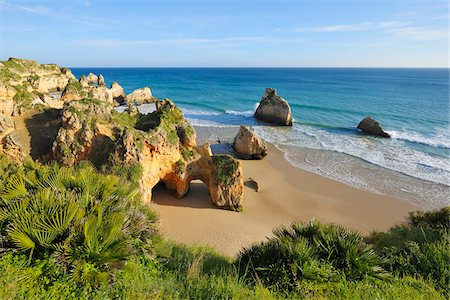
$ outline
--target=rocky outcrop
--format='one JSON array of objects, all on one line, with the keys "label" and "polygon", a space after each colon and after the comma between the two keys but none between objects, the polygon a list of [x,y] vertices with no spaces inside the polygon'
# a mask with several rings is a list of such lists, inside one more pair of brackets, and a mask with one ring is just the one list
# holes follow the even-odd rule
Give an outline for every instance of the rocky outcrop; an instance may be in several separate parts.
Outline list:
[{"label": "rocky outcrop", "polygon": [[86,78],[87,81],[89,85],[93,86],[97,86],[98,84],[99,79],[97,75],[96,75],[91,72]]},{"label": "rocky outcrop", "polygon": [[368,116],[362,120],[358,125],[357,128],[359,129],[363,132],[367,134],[373,135],[386,138],[390,138],[390,135],[383,130],[380,125],[377,121],[371,118],[371,116]]},{"label": "rocky outcrop", "polygon": [[16,89],[3,82],[0,82],[0,114],[4,114],[8,116],[12,115],[14,110],[14,97],[17,92]]},{"label": "rocky outcrop", "polygon": [[9,60],[2,63],[0,67],[0,112],[9,115],[22,112],[32,108],[38,108],[50,105],[44,99],[46,95],[50,92],[63,90],[70,81],[75,80],[74,76],[69,69],[60,67],[53,64],[39,64],[34,61],[14,58],[10,58]]},{"label": "rocky outcrop", "polygon": [[89,84],[87,79],[86,76],[82,75],[81,76],[79,80],[79,84],[80,83],[82,87],[89,87]]},{"label": "rocky outcrop", "polygon": [[184,196],[189,190],[191,180],[199,179],[208,185],[212,201],[216,206],[234,210],[241,210],[243,198],[243,180],[241,163],[231,157],[211,156],[210,145],[196,146],[195,137],[195,132],[191,126],[184,118],[180,110],[170,100],[156,101],[157,110],[153,113],[148,115],[134,115],[128,112],[120,113],[113,110],[113,106],[106,102],[87,100],[69,102],[64,108],[61,128],[53,145],[53,155],[60,163],[70,166],[81,160],[88,159],[97,164],[101,163],[126,169],[140,169],[139,180],[140,190],[145,201],[151,201],[151,191],[155,185],[161,182],[178,197]]},{"label": "rocky outcrop", "polygon": [[71,81],[65,88],[60,99],[65,102],[69,102],[75,100],[80,100],[86,98],[97,99],[103,102],[108,103],[112,105],[115,104],[111,90],[104,86],[88,86],[86,87],[81,84],[81,82]]},{"label": "rocky outcrop", "polygon": [[249,159],[261,159],[267,155],[267,148],[265,142],[254,132],[249,128],[247,126],[241,125],[240,129],[234,140],[233,147],[235,151],[237,157],[248,160]]},{"label": "rocky outcrop", "polygon": [[132,105],[134,104],[139,105],[140,105],[144,103],[151,103],[155,102],[155,98],[152,96],[152,92],[148,86],[146,87],[135,90],[127,96],[127,102]]},{"label": "rocky outcrop", "polygon": [[13,119],[9,116],[4,115],[0,113],[0,152],[5,154],[14,159],[19,160],[24,156],[22,149],[23,148],[17,140],[12,133],[14,132],[15,127]]},{"label": "rocky outcrop", "polygon": [[98,78],[98,85],[101,86],[106,86],[105,81],[105,77],[104,79],[103,75],[100,74]]},{"label": "rocky outcrop", "polygon": [[290,107],[287,101],[278,95],[275,89],[266,88],[266,90],[255,113],[256,118],[265,122],[277,125],[292,126],[292,116]]},{"label": "rocky outcrop", "polygon": [[114,101],[115,101],[120,104],[126,102],[127,97],[125,93],[123,88],[116,82],[113,82],[110,89]]},{"label": "rocky outcrop", "polygon": [[[156,111],[147,115],[140,114],[134,105],[129,105],[129,110],[121,114],[113,108],[118,101],[123,102],[127,98],[121,87],[116,82],[109,90],[104,84],[104,78],[90,73],[87,78],[82,76],[78,82],[69,70],[55,65],[40,65],[32,61],[12,59],[0,64],[0,151],[12,157],[32,156],[43,161],[55,160],[63,165],[71,166],[83,160],[90,160],[98,169],[104,169],[128,178],[131,182],[138,183],[144,201],[151,201],[152,188],[161,181],[180,198],[187,193],[192,180],[200,179],[208,186],[212,203],[217,206],[234,210],[242,210],[243,193],[242,164],[232,157],[212,155],[209,145],[197,146],[195,131],[184,117],[180,109],[167,99],[160,101],[153,97],[149,88],[138,89],[129,96],[130,102],[138,104],[155,102]],[[26,111],[30,112],[23,130],[29,132],[17,132],[9,116]],[[22,147],[23,133],[31,138],[31,142]],[[46,106],[54,109],[39,110],[35,109]],[[48,92],[63,89],[61,96],[55,92]]]},{"label": "rocky outcrop", "polygon": [[113,138],[111,125],[108,124],[110,120],[110,115],[112,108],[110,104],[98,101],[80,100],[67,103],[64,107],[61,120],[63,125],[59,130],[52,147],[53,158],[62,164],[67,166],[71,166],[80,161],[89,158],[93,151],[93,146],[97,138]]}]

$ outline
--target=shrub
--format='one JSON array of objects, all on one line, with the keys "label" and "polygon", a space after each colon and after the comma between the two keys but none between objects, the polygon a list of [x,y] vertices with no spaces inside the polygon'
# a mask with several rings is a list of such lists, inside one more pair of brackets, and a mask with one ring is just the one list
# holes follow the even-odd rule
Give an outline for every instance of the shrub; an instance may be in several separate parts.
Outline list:
[{"label": "shrub", "polygon": [[149,209],[141,206],[137,191],[122,183],[117,176],[99,174],[91,164],[85,162],[73,168],[63,168],[56,165],[50,166],[28,165],[24,172],[16,174],[10,178],[5,190],[0,193],[0,222],[3,223],[1,233],[7,247],[29,254],[29,263],[47,255],[52,255],[63,270],[73,273],[75,279],[85,284],[97,285],[105,281],[108,277],[107,271],[117,267],[132,254],[137,253],[143,255],[149,251],[147,246],[155,232],[155,215],[149,212]]},{"label": "shrub", "polygon": [[240,274],[251,281],[256,282],[261,281],[264,286],[284,290],[294,290],[299,288],[301,282],[305,281],[324,282],[338,280],[344,278],[348,280],[359,280],[369,277],[384,278],[386,274],[380,266],[380,260],[376,253],[362,241],[362,237],[358,234],[336,225],[324,225],[314,221],[307,224],[294,224],[289,227],[282,228],[274,231],[275,236],[267,241],[253,246],[241,252],[236,261]]}]

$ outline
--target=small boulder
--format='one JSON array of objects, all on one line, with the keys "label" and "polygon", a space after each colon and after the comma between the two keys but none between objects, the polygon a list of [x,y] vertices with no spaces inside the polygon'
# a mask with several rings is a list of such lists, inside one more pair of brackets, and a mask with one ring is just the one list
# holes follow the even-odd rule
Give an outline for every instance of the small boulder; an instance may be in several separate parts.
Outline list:
[{"label": "small boulder", "polygon": [[103,76],[103,75],[100,74],[98,78],[98,85],[101,86],[105,86],[106,84],[105,85],[105,80]]},{"label": "small boulder", "polygon": [[142,105],[140,104],[146,103],[150,103],[155,102],[150,89],[147,85],[146,87],[134,90],[132,93],[127,96],[127,101],[131,104]]},{"label": "small boulder", "polygon": [[363,132],[367,134],[373,135],[386,138],[390,138],[390,135],[383,130],[380,125],[379,122],[371,118],[371,116],[368,116],[362,120],[358,125],[357,128],[359,129]]},{"label": "small boulder", "polygon": [[267,155],[267,148],[265,143],[256,133],[246,126],[241,125],[240,129],[234,140],[233,147],[236,153],[236,156],[242,159],[261,159]]},{"label": "small boulder", "polygon": [[291,109],[287,101],[278,95],[276,89],[266,88],[265,92],[255,113],[256,118],[265,122],[277,125],[288,126],[292,126],[292,118]]}]

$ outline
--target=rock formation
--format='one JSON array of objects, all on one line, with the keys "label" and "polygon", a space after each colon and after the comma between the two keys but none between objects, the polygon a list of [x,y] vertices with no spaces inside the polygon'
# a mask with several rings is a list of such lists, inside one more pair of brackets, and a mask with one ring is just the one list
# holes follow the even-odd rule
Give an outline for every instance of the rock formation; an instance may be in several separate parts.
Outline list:
[{"label": "rock formation", "polygon": [[91,72],[91,74],[90,72],[86,78],[87,81],[90,86],[97,86],[98,84],[99,79],[97,75],[96,75]]},{"label": "rock formation", "polygon": [[[156,111],[146,115],[140,114],[135,107],[130,105],[128,110],[120,114],[113,106],[127,98],[121,87],[115,82],[109,90],[102,82],[103,78],[90,73],[86,79],[83,75],[78,82],[69,70],[52,65],[41,65],[31,61],[12,59],[0,65],[1,84],[0,89],[0,151],[10,156],[22,158],[34,151],[33,158],[44,160],[55,160],[64,165],[71,166],[83,160],[90,160],[97,168],[127,177],[130,181],[138,184],[144,201],[151,201],[152,187],[161,182],[177,196],[181,197],[187,193],[192,180],[200,179],[208,186],[212,203],[219,207],[241,211],[243,198],[243,176],[241,163],[230,156],[212,155],[209,145],[197,146],[195,131],[184,117],[180,109],[167,99],[160,101],[153,97],[149,87],[137,90],[129,96],[133,103],[155,102]],[[26,147],[27,154],[18,141],[11,115],[29,110],[26,128],[31,138],[31,151]],[[49,94],[49,90],[54,91],[64,89],[60,99]],[[40,93],[42,82],[47,88],[47,93]],[[50,106],[54,108],[44,110],[38,108]]]},{"label": "rock formation", "polygon": [[234,140],[233,147],[236,153],[236,156],[242,159],[261,159],[267,155],[267,148],[265,142],[254,132],[249,128],[247,126],[241,125],[240,129]]},{"label": "rock formation", "polygon": [[101,86],[106,86],[104,77],[102,77],[104,76],[100,74],[98,78],[98,85]]},{"label": "rock formation", "polygon": [[390,135],[383,130],[380,125],[377,121],[371,118],[371,116],[368,116],[362,120],[358,125],[357,128],[359,129],[363,132],[367,134],[373,135],[386,138],[390,138]]},{"label": "rock formation", "polygon": [[152,96],[152,92],[148,86],[146,87],[134,90],[132,93],[127,96],[127,100],[129,104],[134,105],[132,104],[140,105],[144,103],[150,103],[155,102],[155,98]]},{"label": "rock formation", "polygon": [[265,122],[278,125],[288,126],[292,126],[292,116],[290,107],[287,101],[279,96],[278,95],[275,89],[266,88],[265,92],[261,99],[260,103],[255,113],[256,118]]},{"label": "rock formation", "polygon": [[8,59],[10,60],[0,63],[0,112],[9,115],[21,113],[26,110],[44,105],[48,105],[45,100],[45,96],[50,92],[63,90],[70,81],[75,80],[74,76],[69,69],[60,67],[53,64],[39,64],[35,61],[13,58]]},{"label": "rock formation", "polygon": [[120,104],[126,102],[127,97],[123,89],[117,82],[113,82],[111,86],[110,90],[112,94],[113,100]]},{"label": "rock formation", "polygon": [[0,113],[0,152],[5,154],[14,159],[20,160],[24,155],[22,151],[22,147],[18,141],[15,138],[12,133],[14,132],[15,128],[13,119],[11,117],[4,115]]},{"label": "rock formation", "polygon": [[217,206],[234,210],[241,210],[243,198],[243,184],[242,165],[230,156],[210,156],[211,151],[208,145],[197,147],[195,140],[195,132],[191,126],[184,118],[180,110],[169,100],[156,101],[157,110],[150,115],[133,114],[128,112],[120,113],[114,110],[112,105],[106,102],[88,100],[70,101],[64,108],[62,120],[62,126],[53,145],[53,157],[64,165],[72,165],[81,160],[89,159],[96,165],[102,164],[118,166],[125,169],[140,169],[139,182],[140,189],[145,201],[151,201],[151,192],[153,187],[160,182],[164,183],[167,189],[172,190],[177,197],[183,197],[189,190],[190,181],[200,178],[209,188],[212,202]]},{"label": "rock formation", "polygon": [[81,76],[79,80],[79,84],[80,83],[82,87],[89,87],[89,84],[87,79],[86,76],[82,75]]}]

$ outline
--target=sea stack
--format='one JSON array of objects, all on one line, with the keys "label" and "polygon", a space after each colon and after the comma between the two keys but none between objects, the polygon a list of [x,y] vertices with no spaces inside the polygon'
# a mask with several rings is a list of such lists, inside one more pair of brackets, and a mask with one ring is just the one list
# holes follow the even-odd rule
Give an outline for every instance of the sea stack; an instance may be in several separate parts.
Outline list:
[{"label": "sea stack", "polygon": [[240,129],[234,140],[233,147],[236,153],[236,156],[242,159],[250,160],[252,159],[257,160],[261,159],[267,155],[267,148],[265,142],[254,132],[247,126],[241,125]]},{"label": "sea stack", "polygon": [[363,132],[367,134],[373,135],[386,138],[390,138],[390,135],[383,130],[378,121],[374,120],[371,116],[368,116],[362,120],[358,125],[357,128],[359,129]]},{"label": "sea stack", "polygon": [[151,91],[149,87],[147,85],[146,87],[140,88],[135,90],[127,96],[127,101],[131,104],[142,105],[140,104],[146,103],[150,103],[154,102],[154,99]]},{"label": "sea stack", "polygon": [[276,89],[266,88],[265,92],[261,99],[260,103],[255,113],[256,118],[265,122],[277,125],[288,126],[292,126],[292,118],[291,109],[287,101],[278,95]]}]

